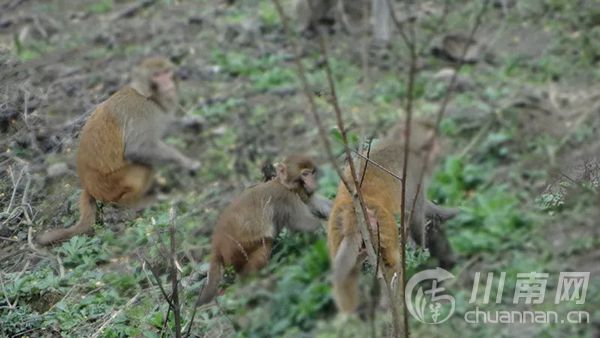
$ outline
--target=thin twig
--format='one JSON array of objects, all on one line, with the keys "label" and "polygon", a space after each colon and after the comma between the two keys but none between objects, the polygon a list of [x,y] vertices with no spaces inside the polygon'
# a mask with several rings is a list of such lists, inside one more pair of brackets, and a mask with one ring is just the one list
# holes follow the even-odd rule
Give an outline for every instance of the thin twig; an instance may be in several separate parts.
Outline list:
[{"label": "thin twig", "polygon": [[[301,52],[297,39],[291,39],[295,55],[294,60],[301,83],[303,91],[309,103],[310,110],[310,114],[304,111],[308,118],[312,118],[317,126],[319,134],[329,160],[341,181],[353,198],[353,202],[358,199],[361,205],[362,195],[359,190],[353,189],[342,172],[338,167],[325,129],[321,121],[314,98],[311,92],[305,70],[300,60]],[[359,213],[362,212],[362,216],[357,218],[359,228],[367,249],[369,259],[374,266],[376,263],[376,256],[373,246],[366,224],[359,220],[363,219],[368,222],[366,210],[364,204],[357,207],[355,204],[355,212]],[[286,35],[292,37],[291,29],[289,27],[288,20],[282,8],[279,0],[272,0],[277,11],[281,19]],[[350,157],[349,164],[351,167],[352,178],[355,184],[354,187],[358,187],[356,174]],[[340,132],[344,135],[345,131],[342,124]],[[346,151],[347,155],[350,152]]]},{"label": "thin twig", "polygon": [[105,328],[120,314],[127,308],[133,304],[135,302],[136,302],[141,293],[138,293],[133,297],[121,308],[110,316],[109,319],[104,322],[100,327],[92,336],[92,338],[96,338],[100,336]]},{"label": "thin twig", "polygon": [[18,177],[15,181],[14,176],[12,169],[12,167],[9,167],[9,172],[11,175],[12,182],[13,186],[13,189],[9,203],[5,210],[5,214],[10,214],[18,188],[19,185],[24,173],[26,169],[26,166],[23,166],[20,171]]},{"label": "thin twig", "polygon": [[351,148],[350,146],[343,144],[343,142],[341,141],[337,141],[342,145],[348,150],[352,152],[370,164],[385,172],[399,181],[402,182],[402,177],[394,173],[390,170],[377,162],[360,153],[360,152],[356,150]]},{"label": "thin twig", "polygon": [[388,9],[390,13],[392,20],[397,28],[402,39],[408,48],[412,48],[412,43],[409,37],[407,36],[402,23],[399,20],[395,13],[391,0],[385,0],[387,4]]},{"label": "thin twig", "polygon": [[[364,219],[365,223],[358,221],[360,231],[372,264],[377,264],[378,257],[375,251],[372,243],[370,231],[368,229],[367,225],[369,221],[367,209],[358,180],[358,173],[352,159],[352,154],[348,147],[345,147],[346,162],[348,163],[353,184],[353,189],[348,190],[351,194],[357,220]],[[348,145],[349,143],[347,134],[342,116],[341,108],[338,101],[336,89],[331,68],[329,61],[327,49],[325,45],[325,40],[321,31],[317,30],[318,32],[320,50],[324,60],[324,68],[326,72],[331,98],[330,103],[333,107],[335,113],[337,125],[341,135],[344,145]]]},{"label": "thin twig", "polygon": [[171,308],[173,305],[170,298],[166,292],[164,288],[160,279],[160,277],[156,271],[155,272],[154,268],[147,259],[146,257],[141,257],[150,270],[153,276],[157,282],[157,284],[163,296]]},{"label": "thin twig", "polygon": [[[402,177],[402,182],[406,182],[408,166],[410,148],[411,126],[413,111],[414,87],[417,70],[416,66],[417,59],[414,34],[414,26],[412,31],[412,41],[409,46],[410,60],[407,89],[407,95],[405,109],[406,114],[404,134],[404,153]],[[406,223],[406,184],[402,184],[401,193],[401,215],[400,219],[401,227],[400,250],[400,257],[401,261],[400,268],[400,300],[403,311],[403,321],[401,330],[406,338],[409,336],[408,316],[405,299],[405,286],[407,281],[406,270],[406,241],[408,234],[408,230],[410,223]],[[399,336],[400,328],[397,328],[396,335]],[[394,305],[392,309],[396,308]]]},{"label": "thin twig", "polygon": [[181,309],[179,301],[178,280],[178,274],[176,260],[176,250],[175,227],[175,211],[172,205],[169,210],[170,238],[170,264],[172,291],[172,300],[173,310],[175,322],[175,334],[176,338],[181,338]]},{"label": "thin twig", "polygon": [[362,188],[362,185],[366,174],[367,168],[369,162],[368,160],[370,156],[371,147],[372,143],[372,138],[370,138],[368,142],[367,148],[367,152],[366,157],[365,164],[362,171],[362,175],[360,180],[359,187]]},{"label": "thin twig", "polygon": [[[434,132],[429,142],[433,142],[438,137],[440,124],[451,97],[455,90],[455,84],[460,70],[463,65],[463,62],[458,62],[454,67],[454,72],[448,85],[446,94],[437,113]],[[420,192],[425,172],[428,170],[428,166],[431,161],[432,147],[427,150],[427,155],[421,170],[414,200],[412,205],[410,217],[412,218],[416,205],[417,197]],[[481,23],[483,16],[486,11],[490,0],[485,0],[479,13],[477,14],[474,25],[469,35],[469,41],[472,40]],[[466,43],[462,51],[461,60],[464,59],[470,45]]]},{"label": "thin twig", "polygon": [[30,226],[28,229],[28,235],[27,240],[28,246],[30,249],[32,251],[43,257],[49,257],[54,259],[57,263],[60,278],[64,278],[65,274],[65,270],[61,259],[60,256],[56,255],[56,256],[52,255],[48,250],[44,249],[40,249],[34,244],[33,239],[33,228]]}]

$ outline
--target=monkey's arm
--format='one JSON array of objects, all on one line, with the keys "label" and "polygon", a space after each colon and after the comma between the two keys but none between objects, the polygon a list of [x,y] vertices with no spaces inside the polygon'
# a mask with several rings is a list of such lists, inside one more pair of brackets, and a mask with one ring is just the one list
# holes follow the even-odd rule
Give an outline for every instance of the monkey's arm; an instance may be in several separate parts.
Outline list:
[{"label": "monkey's arm", "polygon": [[425,209],[425,215],[427,219],[434,219],[434,218],[438,219],[442,222],[444,222],[455,217],[459,213],[459,209],[455,208],[446,208],[439,206],[428,200],[427,199]]},{"label": "monkey's arm", "polygon": [[314,194],[311,198],[308,205],[313,215],[321,219],[328,219],[330,213],[332,209],[332,201],[319,195]]},{"label": "monkey's arm", "polygon": [[360,250],[362,242],[359,233],[355,233],[343,237],[338,250],[333,260],[332,268],[333,270],[333,277],[335,281],[344,281],[350,273],[357,265],[362,262],[360,255]]},{"label": "monkey's arm", "polygon": [[126,144],[125,151],[125,159],[132,162],[150,165],[174,161],[183,167],[190,170],[195,170],[199,167],[200,163],[187,157],[174,148],[159,140],[145,140],[147,141],[130,142]]},{"label": "monkey's arm", "polygon": [[319,219],[315,217],[309,205],[299,202],[300,204],[294,208],[291,216],[289,219],[288,227],[295,230],[304,231],[314,231],[318,229],[321,223]]}]

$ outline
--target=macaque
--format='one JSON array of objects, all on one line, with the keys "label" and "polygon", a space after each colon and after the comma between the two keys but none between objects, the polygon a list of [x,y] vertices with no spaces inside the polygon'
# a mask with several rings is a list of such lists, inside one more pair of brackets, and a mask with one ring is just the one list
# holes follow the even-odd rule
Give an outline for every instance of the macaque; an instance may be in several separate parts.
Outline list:
[{"label": "macaque", "polygon": [[133,70],[131,84],[119,90],[96,108],[85,124],[81,132],[77,160],[77,171],[82,187],[80,202],[80,217],[78,223],[70,228],[49,230],[36,239],[38,243],[44,245],[68,239],[73,236],[90,232],[96,218],[96,201],[132,207],[144,197],[150,186],[153,176],[153,168],[156,164],[173,162],[188,170],[195,170],[199,168],[200,163],[187,157],[161,140],[164,132],[170,122],[177,103],[177,88],[173,75],[174,65],[165,58],[148,58]]},{"label": "macaque", "polygon": [[206,283],[201,291],[198,304],[204,304],[214,299],[225,266],[232,266],[237,274],[246,275],[256,272],[267,264],[270,256],[272,242],[283,227],[303,231],[316,231],[320,224],[320,219],[324,219],[329,215],[332,202],[314,193],[317,189],[316,166],[311,158],[301,155],[293,155],[276,165],[276,177],[268,181],[260,183],[246,190],[229,204],[222,212],[213,231],[212,242],[212,256]]},{"label": "macaque", "polygon": [[[429,142],[434,132],[433,126],[423,121],[415,121],[412,125],[408,159],[408,168],[406,178],[406,217],[412,221],[409,225],[410,236],[418,244],[429,249],[432,255],[440,261],[441,266],[447,268],[454,265],[455,259],[443,229],[436,227],[430,231],[426,228],[426,216],[443,221],[454,216],[457,211],[439,207],[425,199],[427,185],[424,177],[419,194],[415,196],[420,175],[430,148],[435,156],[437,145]],[[351,196],[344,185],[340,184],[328,224],[328,245],[333,271],[334,298],[340,311],[344,313],[351,313],[356,310],[358,303],[358,275],[364,255],[363,242],[358,227]],[[368,225],[375,247],[379,243],[381,262],[389,273],[385,277],[389,283],[394,272],[399,276],[400,268],[399,234],[396,218],[401,212],[402,182],[374,165],[367,165],[361,189],[368,213]],[[370,158],[392,172],[401,174],[403,169],[404,155],[404,127],[399,125],[371,151]],[[413,214],[409,217],[415,198],[416,201]],[[357,168],[365,168],[364,159]],[[350,178],[349,169],[344,174]]]}]

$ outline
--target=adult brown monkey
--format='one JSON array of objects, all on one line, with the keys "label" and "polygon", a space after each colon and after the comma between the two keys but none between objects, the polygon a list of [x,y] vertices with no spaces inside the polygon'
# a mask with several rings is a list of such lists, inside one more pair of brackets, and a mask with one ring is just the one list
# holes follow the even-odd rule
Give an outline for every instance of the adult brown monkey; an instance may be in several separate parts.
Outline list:
[{"label": "adult brown monkey", "polygon": [[332,202],[314,193],[317,188],[316,167],[312,159],[302,155],[292,155],[276,166],[276,178],[258,184],[246,190],[229,204],[222,212],[213,231],[212,242],[212,256],[206,283],[197,302],[201,305],[208,302],[214,298],[223,272],[223,267],[231,265],[237,273],[244,275],[255,272],[268,264],[273,239],[283,227],[303,231],[314,231],[320,226],[320,218],[326,218],[331,209]]},{"label": "adult brown monkey", "polygon": [[190,159],[161,140],[177,104],[177,88],[173,77],[174,65],[163,57],[147,58],[133,70],[131,84],[119,90],[96,108],[82,129],[77,157],[77,170],[82,188],[80,200],[80,217],[78,223],[70,228],[49,230],[40,236],[36,241],[43,245],[68,239],[76,235],[91,232],[96,216],[96,201],[127,206],[133,205],[145,195],[153,178],[153,166],[159,163],[174,162],[187,169],[192,170],[199,168],[200,163]]},{"label": "adult brown monkey", "polygon": [[[427,186],[425,180],[421,185],[420,193],[416,196],[421,171],[424,165],[429,148],[437,145],[429,143],[434,131],[433,126],[423,121],[415,121],[412,126],[406,180],[406,190],[407,216],[410,212],[414,201],[416,200],[413,214],[409,225],[411,237],[420,245],[429,248],[430,252],[439,260],[442,267],[452,267],[455,263],[454,255],[442,228],[426,229],[426,213],[430,216],[436,215],[443,220],[453,217],[456,212],[451,209],[445,209],[426,201],[424,196]],[[333,271],[334,298],[341,312],[352,313],[358,305],[358,274],[360,269],[362,245],[362,238],[358,228],[351,196],[344,186],[340,184],[328,224],[328,244]],[[369,214],[372,237],[380,246],[380,253],[383,264],[388,272],[386,279],[391,283],[391,275],[400,271],[399,235],[396,218],[401,213],[402,182],[373,165],[367,165],[361,189]],[[370,159],[395,173],[402,173],[404,158],[404,127],[399,125],[370,152]],[[359,168],[366,167],[363,160]],[[346,170],[347,177],[350,171]]]}]

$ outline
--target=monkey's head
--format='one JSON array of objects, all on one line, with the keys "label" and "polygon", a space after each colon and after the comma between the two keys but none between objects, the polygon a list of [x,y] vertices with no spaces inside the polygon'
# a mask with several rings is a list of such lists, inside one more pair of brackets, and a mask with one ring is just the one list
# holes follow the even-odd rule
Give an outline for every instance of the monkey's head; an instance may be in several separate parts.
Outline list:
[{"label": "monkey's head", "polygon": [[317,176],[317,169],[313,160],[309,157],[302,155],[293,155],[288,157],[282,162],[277,164],[276,167],[277,179],[285,186],[289,189],[302,194],[303,195],[311,196],[318,188]]},{"label": "monkey's head", "polygon": [[169,110],[174,106],[177,101],[177,87],[174,74],[175,66],[168,59],[160,57],[152,57],[144,60],[137,66],[133,69],[131,87],[135,88],[142,95],[155,101],[165,109]]},{"label": "monkey's head", "polygon": [[[440,153],[440,148],[437,140],[433,138],[435,134],[436,127],[434,122],[424,118],[418,117],[413,119],[411,125],[410,146],[410,152],[418,155],[425,154],[431,150],[431,155],[434,159],[438,157]],[[405,123],[403,122],[398,124],[387,137],[388,142],[396,142],[396,140],[402,140],[403,144],[405,141]]]}]

